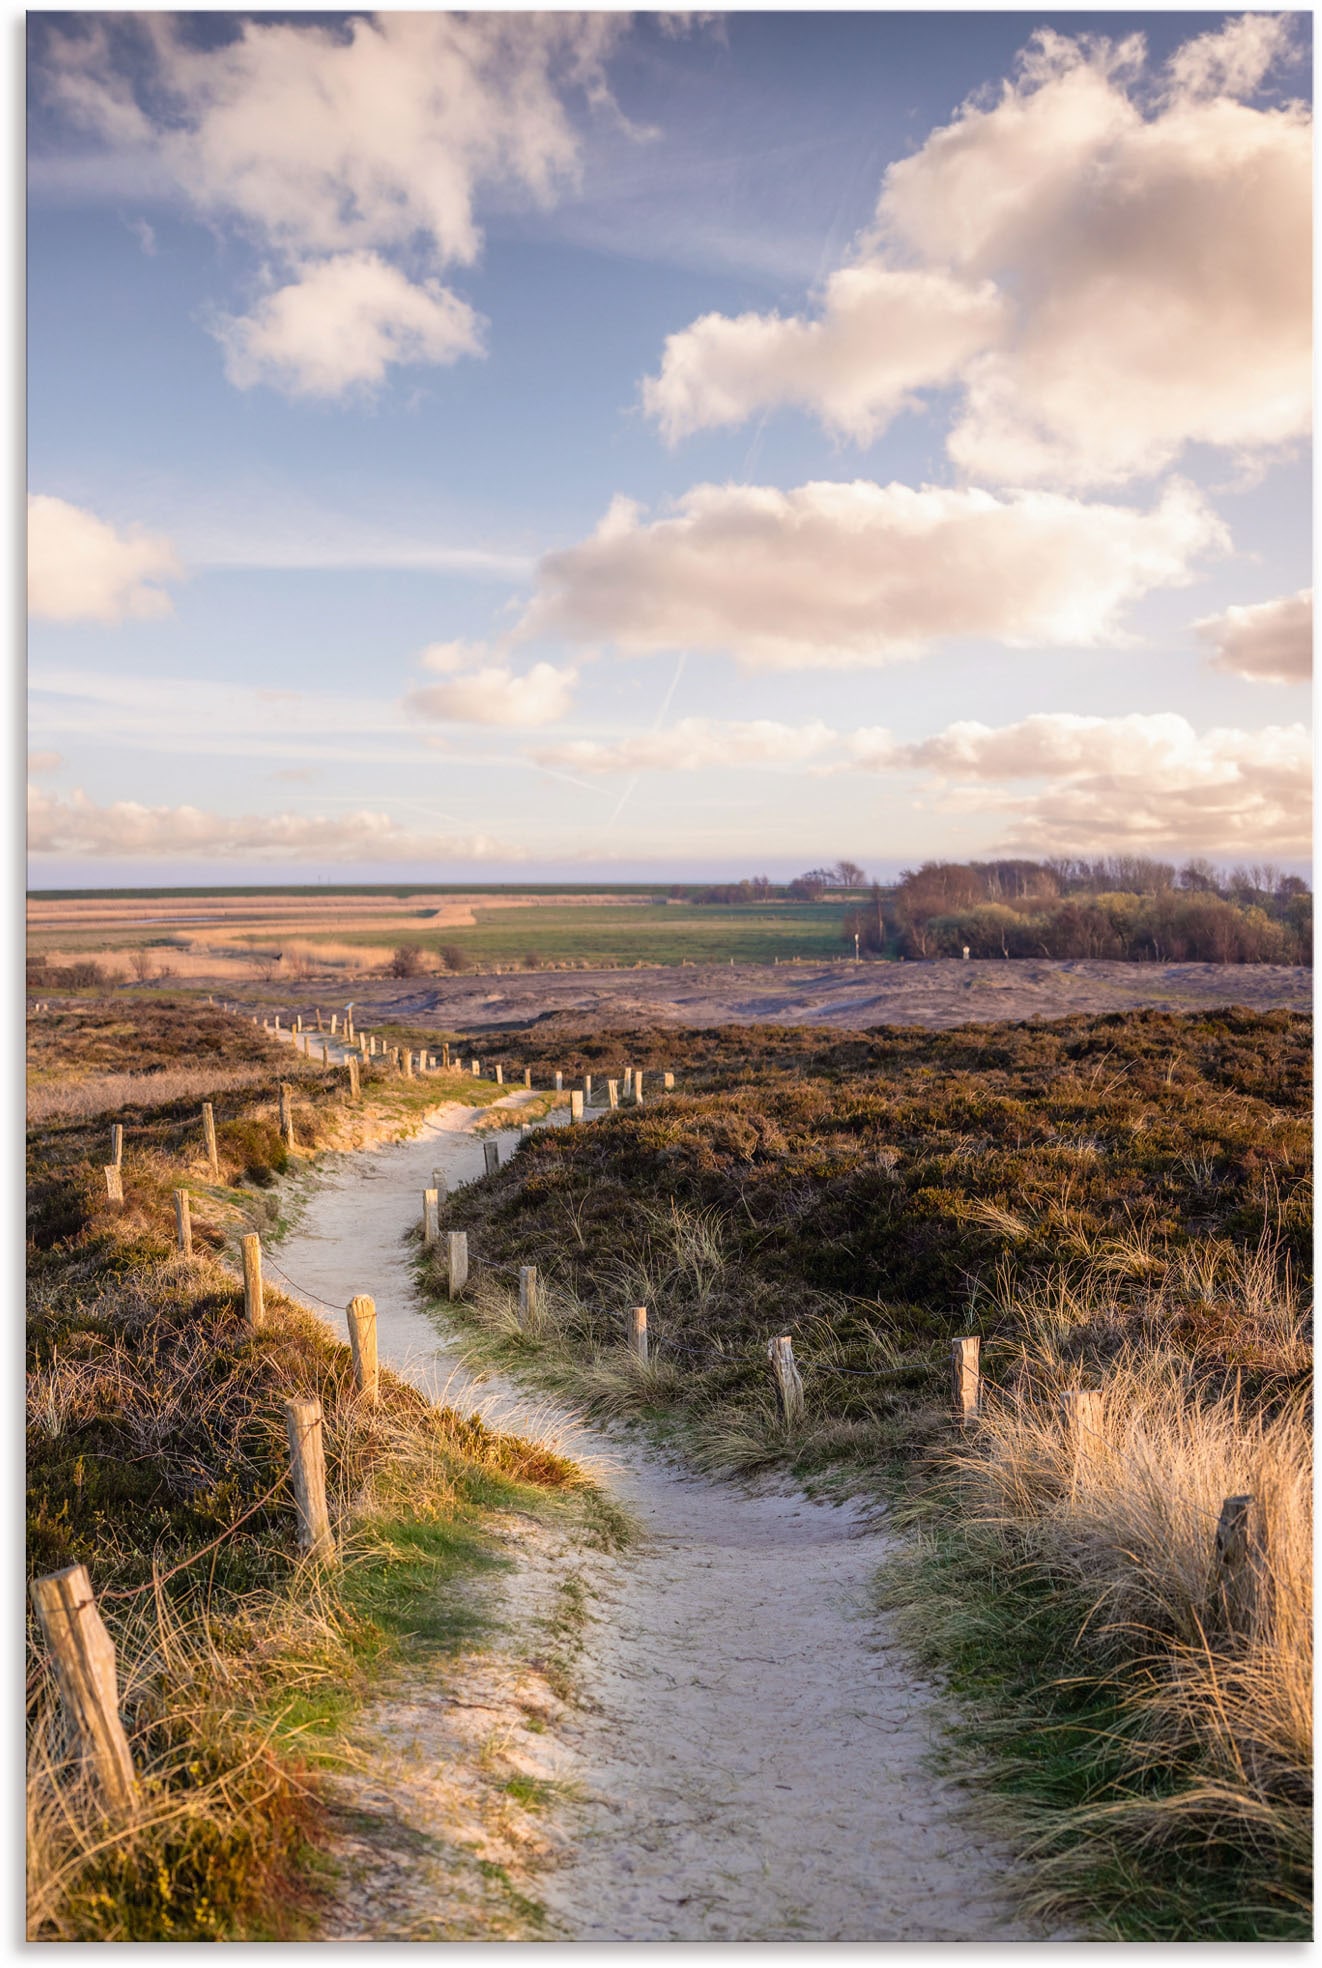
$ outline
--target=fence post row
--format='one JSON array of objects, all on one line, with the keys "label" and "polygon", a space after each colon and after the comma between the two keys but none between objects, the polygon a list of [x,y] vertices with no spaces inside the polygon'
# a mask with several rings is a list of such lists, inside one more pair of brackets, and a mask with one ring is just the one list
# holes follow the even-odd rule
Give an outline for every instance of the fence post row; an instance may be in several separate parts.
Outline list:
[{"label": "fence post row", "polygon": [[346,1309],[356,1391],[372,1406],[377,1402],[379,1380],[377,1334],[377,1318],[374,1300],[368,1295],[354,1295]]},{"label": "fence post row", "polygon": [[33,1580],[29,1591],[53,1660],[60,1691],[85,1757],[93,1763],[107,1811],[121,1819],[132,1815],[138,1803],[138,1790],[126,1733],[120,1716],[115,1647],[98,1611],[86,1567],[79,1563]]},{"label": "fence post row", "polygon": [[775,1375],[782,1413],[787,1424],[791,1425],[802,1418],[804,1407],[804,1392],[803,1383],[794,1360],[792,1342],[790,1336],[782,1336],[771,1339],[767,1351]]},{"label": "fence post row", "polygon": [[980,1336],[956,1338],[951,1344],[951,1361],[954,1416],[958,1426],[967,1427],[980,1416],[981,1385],[980,1366]]},{"label": "fence post row", "polygon": [[291,1462],[291,1472],[298,1517],[300,1550],[313,1559],[322,1562],[333,1562],[335,1551],[327,1507],[322,1403],[315,1398],[290,1400],[284,1404]]},{"label": "fence post row", "polygon": [[219,1164],[213,1106],[209,1102],[202,1105],[202,1121],[205,1150],[213,1177],[219,1177]]},{"label": "fence post row", "polygon": [[264,1302],[260,1236],[254,1232],[243,1236],[241,1243],[243,1274],[245,1319],[251,1329],[256,1330],[264,1324]]},{"label": "fence post row", "polygon": [[447,1245],[448,1275],[448,1297],[453,1300],[459,1297],[466,1286],[469,1266],[467,1233],[462,1231],[448,1232]]},{"label": "fence post row", "polygon": [[183,1189],[175,1189],[173,1193],[176,1221],[177,1248],[180,1254],[187,1258],[192,1257],[192,1240],[190,1202],[188,1192]]}]

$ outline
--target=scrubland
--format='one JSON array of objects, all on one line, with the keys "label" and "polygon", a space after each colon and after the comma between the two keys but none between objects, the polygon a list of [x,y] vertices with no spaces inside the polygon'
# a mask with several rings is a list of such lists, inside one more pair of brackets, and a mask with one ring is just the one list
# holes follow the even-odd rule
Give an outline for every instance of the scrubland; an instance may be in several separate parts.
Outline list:
[{"label": "scrubland", "polygon": [[[372,1125],[389,1131],[436,1094],[365,1070],[364,1107],[345,1117],[341,1074],[308,1067],[244,1023],[203,1007],[108,1002],[35,1020],[31,1044],[41,1116],[29,1132],[29,1574],[85,1562],[114,1643],[142,1805],[131,1825],[108,1822],[66,1736],[43,1645],[34,1628],[29,1657],[29,1936],[44,1940],[298,1939],[313,1934],[329,1877],[324,1855],[337,1816],[324,1776],[353,1762],[348,1729],[355,1707],[407,1661],[468,1644],[482,1620],[472,1583],[499,1562],[489,1527],[501,1511],[581,1512],[593,1496],[571,1464],[429,1403],[388,1372],[375,1408],[354,1393],[349,1352],[267,1278],[265,1326],[249,1330],[229,1251],[237,1233],[278,1223],[277,1177],[290,1162],[276,1122],[276,1081],[294,1082],[297,1137],[305,1153]],[[297,1556],[281,1402],[313,1394],[324,1405],[329,1494],[341,1561],[328,1571]],[[125,1082],[124,1206],[108,1203],[101,1166],[109,1158],[107,1088]],[[198,1098],[215,1103],[221,1176],[214,1180],[200,1154]],[[191,1193],[194,1257],[175,1253],[171,1190]],[[492,1932],[501,1933],[500,1884],[485,1881]]]},{"label": "scrubland", "polygon": [[[509,1166],[454,1198],[450,1221],[470,1231],[475,1286],[460,1311],[476,1354],[576,1398],[597,1415],[637,1419],[709,1471],[791,1471],[812,1488],[878,1490],[910,1528],[906,1556],[879,1586],[914,1647],[955,1689],[964,1723],[952,1757],[982,1766],[1032,1856],[1039,1905],[1125,1938],[1296,1938],[1310,1931],[1310,1022],[1298,1013],[1184,1013],[1150,1011],[1036,1024],[840,1035],[756,1026],[683,1034],[642,1029],[581,1040],[502,1034],[505,1064],[617,1077],[627,1063],[646,1072],[644,1105],[527,1139]],[[1223,1500],[1254,1496],[1252,1614],[1231,1619],[1212,1557]],[[957,1437],[949,1416],[948,1343],[979,1334],[986,1396],[980,1423]],[[782,1421],[764,1350],[776,1334],[791,1334],[806,1389],[802,1420]],[[1081,1456],[1062,1423],[1060,1393],[1079,1387],[1103,1393],[1103,1428]],[[538,1328],[521,1329],[510,1278],[519,1263],[537,1263],[542,1282]],[[643,1367],[624,1349],[624,1314],[646,1304],[652,1357]],[[660,1069],[678,1068],[678,1091],[660,1096]]]}]

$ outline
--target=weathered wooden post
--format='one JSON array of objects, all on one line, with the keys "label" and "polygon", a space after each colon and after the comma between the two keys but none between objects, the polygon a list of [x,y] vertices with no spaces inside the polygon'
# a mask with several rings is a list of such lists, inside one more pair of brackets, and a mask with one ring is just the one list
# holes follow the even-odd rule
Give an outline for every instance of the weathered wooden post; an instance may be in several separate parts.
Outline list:
[{"label": "weathered wooden post", "polygon": [[275,1032],[281,1031],[281,1023],[280,1016],[277,1012],[274,1016],[273,1027]]},{"label": "weathered wooden post", "polygon": [[489,1175],[494,1174],[499,1169],[499,1147],[496,1141],[489,1139],[483,1142],[484,1160],[484,1174]]},{"label": "weathered wooden post", "polygon": [[607,1094],[608,1108],[613,1111],[619,1108],[619,1082],[613,1079],[608,1079],[606,1083],[607,1087]]},{"label": "weathered wooden post", "polygon": [[538,1279],[536,1265],[523,1265],[519,1271],[519,1323],[522,1331],[531,1332],[538,1322]]},{"label": "weathered wooden post", "polygon": [[643,1075],[641,1071],[635,1073],[633,1085],[633,1100],[635,1105],[643,1104]]},{"label": "weathered wooden post", "polygon": [[438,1240],[440,1232],[439,1219],[439,1197],[436,1188],[428,1188],[423,1191],[423,1248],[428,1248]]},{"label": "weathered wooden post", "polygon": [[558,1092],[563,1090],[563,1073],[557,1070],[554,1075],[554,1090]]},{"label": "weathered wooden post", "polygon": [[298,1540],[300,1551],[318,1562],[332,1562],[336,1555],[327,1506],[322,1404],[318,1398],[288,1400],[284,1406],[291,1461],[291,1473],[298,1518]]},{"label": "weathered wooden post", "polygon": [[647,1312],[645,1306],[639,1306],[630,1309],[628,1316],[628,1344],[630,1352],[639,1363],[645,1365],[648,1360],[648,1341]]},{"label": "weathered wooden post", "polygon": [[450,1051],[450,1046],[448,1042],[442,1042],[442,1063],[444,1068],[448,1070],[451,1064]]},{"label": "weathered wooden post", "polygon": [[523,1074],[523,1084],[525,1088],[531,1089],[532,1085],[531,1067],[525,1067]]},{"label": "weathered wooden post", "polygon": [[445,1171],[438,1168],[432,1170],[432,1187],[436,1190],[439,1202],[444,1202],[448,1196],[448,1183]]},{"label": "weathered wooden post", "polygon": [[58,1686],[85,1758],[93,1764],[107,1813],[120,1820],[131,1816],[137,1807],[138,1789],[127,1738],[119,1712],[119,1695],[114,1644],[98,1612],[86,1567],[77,1564],[32,1580],[29,1591],[53,1660]]},{"label": "weathered wooden post", "polygon": [[321,1009],[318,1007],[315,1012],[316,1029],[319,1034],[323,1031],[323,1021]]},{"label": "weathered wooden post", "polygon": [[666,1071],[663,1075],[663,1091],[669,1092],[674,1090],[675,1086],[675,1076],[673,1071]]},{"label": "weathered wooden post", "polygon": [[348,1076],[350,1098],[357,1101],[360,1097],[361,1085],[359,1060],[354,1056],[350,1055],[346,1061]]},{"label": "weathered wooden post", "polygon": [[281,1083],[279,1091],[279,1121],[280,1129],[286,1148],[293,1150],[295,1146],[292,1101],[292,1089],[288,1083]]},{"label": "weathered wooden post", "polygon": [[1228,1497],[1223,1502],[1215,1536],[1214,1556],[1218,1607],[1224,1629],[1235,1638],[1251,1636],[1256,1622],[1260,1590],[1265,1578],[1265,1543],[1260,1510],[1253,1494]]},{"label": "weathered wooden post", "polygon": [[295,1015],[294,1026],[295,1033],[301,1033],[303,1029],[303,1024],[302,1013]]},{"label": "weathered wooden post", "polygon": [[346,1308],[355,1387],[369,1405],[375,1405],[378,1395],[379,1372],[378,1367],[377,1318],[374,1300],[369,1295],[355,1295]]},{"label": "weathered wooden post", "polygon": [[186,1258],[192,1258],[191,1214],[189,1194],[185,1189],[175,1189],[173,1193],[175,1210],[177,1247],[180,1254]]},{"label": "weathered wooden post", "polygon": [[980,1336],[955,1338],[951,1343],[951,1362],[954,1417],[957,1425],[968,1428],[980,1415]]},{"label": "weathered wooden post", "polygon": [[585,1074],[583,1077],[583,1088],[582,1088],[584,1103],[586,1104],[590,1103],[592,1095],[592,1087],[593,1083],[591,1074]]},{"label": "weathered wooden post", "polygon": [[202,1109],[202,1120],[205,1148],[212,1175],[218,1178],[219,1168],[217,1142],[212,1103],[204,1103]]},{"label": "weathered wooden post", "polygon": [[245,1319],[251,1329],[258,1330],[264,1324],[264,1301],[260,1236],[255,1232],[244,1236],[241,1241]]},{"label": "weathered wooden post", "polygon": [[570,1123],[582,1121],[584,1114],[584,1094],[578,1090],[572,1090],[570,1094]]},{"label": "weathered wooden post", "polygon": [[1062,1392],[1060,1400],[1071,1451],[1072,1482],[1076,1483],[1086,1466],[1097,1459],[1105,1444],[1103,1398],[1101,1391],[1072,1389]]},{"label": "weathered wooden post", "polygon": [[791,1426],[801,1419],[804,1411],[804,1394],[803,1383],[794,1360],[792,1342],[790,1336],[780,1336],[769,1341],[767,1352],[775,1375],[782,1413],[786,1424]]},{"label": "weathered wooden post", "polygon": [[111,1162],[118,1167],[122,1166],[123,1158],[123,1152],[124,1130],[122,1124],[113,1124],[111,1130]]},{"label": "weathered wooden post", "polygon": [[451,1300],[458,1298],[466,1286],[468,1274],[468,1251],[467,1232],[453,1231],[448,1233],[447,1245],[448,1267],[448,1295]]},{"label": "weathered wooden post", "polygon": [[623,1092],[626,1099],[632,1095],[634,1074],[632,1067],[626,1067],[624,1072],[623,1087]]},{"label": "weathered wooden post", "polygon": [[105,1166],[104,1171],[108,1200],[115,1204],[122,1204],[124,1200],[122,1178],[122,1170],[113,1163]]},{"label": "weathered wooden post", "polygon": [[481,1072],[481,1061],[475,1058],[470,1060],[470,1070],[472,1078],[480,1078]]},{"label": "weathered wooden post", "polygon": [[338,1029],[338,1015],[335,1013],[331,1013],[329,1023],[331,1036],[337,1035]]},{"label": "weathered wooden post", "polygon": [[503,1085],[503,1063],[497,1062],[494,1068],[494,1079],[496,1084]]}]

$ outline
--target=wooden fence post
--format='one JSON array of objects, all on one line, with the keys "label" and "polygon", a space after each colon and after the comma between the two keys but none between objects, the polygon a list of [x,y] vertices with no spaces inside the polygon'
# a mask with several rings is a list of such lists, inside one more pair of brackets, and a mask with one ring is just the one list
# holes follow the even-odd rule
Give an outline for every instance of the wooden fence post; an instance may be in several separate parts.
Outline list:
[{"label": "wooden fence post", "polygon": [[112,1163],[105,1166],[104,1171],[108,1200],[116,1204],[122,1204],[124,1199],[123,1193],[122,1174],[120,1167]]},{"label": "wooden fence post", "polygon": [[213,1177],[219,1177],[219,1168],[217,1142],[213,1108],[212,1103],[204,1103],[202,1109],[202,1120],[205,1149]]},{"label": "wooden fence post", "polygon": [[958,1426],[967,1427],[979,1417],[980,1409],[980,1336],[956,1338],[951,1343],[951,1362],[954,1417]]},{"label": "wooden fence post", "polygon": [[447,1247],[448,1263],[448,1295],[451,1300],[458,1298],[466,1286],[468,1274],[468,1253],[467,1232],[453,1231],[448,1234]]},{"label": "wooden fence post", "polygon": [[346,1307],[355,1385],[358,1392],[371,1406],[377,1402],[379,1380],[377,1334],[377,1318],[374,1300],[370,1296],[356,1295]]},{"label": "wooden fence post", "polygon": [[804,1395],[803,1383],[794,1360],[792,1342],[788,1335],[771,1339],[767,1351],[776,1379],[782,1413],[787,1425],[792,1425],[803,1417]]},{"label": "wooden fence post", "polygon": [[450,1053],[450,1046],[448,1042],[442,1042],[442,1065],[448,1070],[451,1064]]},{"label": "wooden fence post", "polygon": [[337,1035],[338,1029],[338,1014],[332,1013],[330,1016],[330,1032],[332,1036]]},{"label": "wooden fence post", "polygon": [[122,1124],[113,1124],[111,1130],[111,1162],[118,1167],[122,1166],[123,1158],[123,1152],[124,1130]]},{"label": "wooden fence post", "polygon": [[558,1092],[563,1090],[563,1075],[562,1071],[556,1071],[554,1075],[554,1090]]},{"label": "wooden fence post", "polygon": [[360,1098],[361,1086],[359,1060],[353,1056],[349,1056],[346,1062],[347,1066],[350,1098],[356,1101]]},{"label": "wooden fence post", "polygon": [[434,1244],[439,1238],[439,1196],[436,1188],[428,1188],[423,1191],[423,1244],[425,1249]]},{"label": "wooden fence post", "polygon": [[1234,1637],[1248,1637],[1253,1631],[1257,1612],[1260,1581],[1265,1569],[1265,1539],[1262,1531],[1261,1514],[1253,1494],[1228,1497],[1223,1502],[1215,1536],[1214,1554],[1217,1598],[1224,1628]]},{"label": "wooden fence post", "polygon": [[647,1312],[645,1306],[639,1306],[630,1309],[628,1316],[628,1345],[630,1351],[640,1364],[646,1364],[648,1360],[648,1341]]},{"label": "wooden fence post", "polygon": [[292,1480],[298,1516],[300,1550],[315,1560],[329,1562],[334,1559],[335,1551],[327,1509],[322,1403],[315,1398],[289,1400],[284,1406],[290,1451]]},{"label": "wooden fence post", "polygon": [[472,1078],[480,1078],[481,1070],[481,1062],[477,1059],[470,1059],[470,1069]]},{"label": "wooden fence post", "polygon": [[120,1715],[115,1647],[98,1611],[86,1567],[77,1564],[33,1580],[29,1591],[53,1660],[59,1689],[85,1756],[93,1763],[105,1804],[112,1817],[130,1818],[138,1802],[138,1789],[128,1742]]},{"label": "wooden fence post", "polygon": [[483,1142],[484,1162],[484,1174],[489,1175],[497,1172],[499,1165],[499,1147],[496,1141],[489,1139]]},{"label": "wooden fence post", "polygon": [[279,1090],[279,1114],[280,1130],[287,1148],[291,1150],[295,1147],[292,1102],[292,1088],[286,1083],[282,1083]]},{"label": "wooden fence post", "polygon": [[614,1079],[608,1079],[606,1083],[607,1087],[607,1094],[608,1108],[613,1111],[619,1108],[619,1082]]},{"label": "wooden fence post", "polygon": [[643,1104],[643,1075],[641,1071],[635,1073],[633,1085],[633,1100],[635,1105]]},{"label": "wooden fence post", "polygon": [[1097,1458],[1105,1444],[1104,1429],[1103,1396],[1100,1391],[1071,1389],[1063,1392],[1060,1398],[1067,1432],[1072,1445],[1072,1481],[1076,1482],[1086,1465]]},{"label": "wooden fence post", "polygon": [[519,1271],[519,1323],[522,1331],[531,1332],[538,1322],[538,1279],[536,1265],[523,1265]]},{"label": "wooden fence post", "polygon": [[584,1105],[590,1103],[592,1096],[592,1089],[593,1083],[591,1074],[585,1074],[583,1077],[583,1086],[582,1090]]},{"label": "wooden fence post", "polygon": [[175,1209],[177,1246],[179,1253],[188,1259],[192,1257],[192,1240],[190,1202],[188,1192],[183,1189],[176,1189],[173,1193]]},{"label": "wooden fence post", "polygon": [[411,1048],[403,1048],[401,1056],[401,1064],[404,1077],[408,1079],[414,1078],[413,1056]]},{"label": "wooden fence post", "polygon": [[323,1031],[323,1022],[321,1009],[318,1006],[315,1011],[315,1015],[316,1029],[319,1034]]},{"label": "wooden fence post", "polygon": [[632,1095],[634,1074],[632,1066],[627,1066],[624,1071],[623,1086],[623,1092],[626,1099]]},{"label": "wooden fence post", "polygon": [[245,1318],[250,1328],[257,1331],[264,1323],[264,1302],[260,1236],[255,1232],[244,1236],[241,1241],[243,1273]]},{"label": "wooden fence post", "polygon": [[523,1076],[523,1084],[525,1088],[531,1089],[532,1083],[531,1068],[525,1066]]},{"label": "wooden fence post", "polygon": [[494,1068],[494,1079],[496,1084],[503,1085],[503,1063],[497,1062]]},{"label": "wooden fence post", "polygon": [[441,1169],[432,1169],[432,1186],[436,1190],[439,1202],[444,1202],[448,1196],[448,1184],[445,1171]]},{"label": "wooden fence post", "polygon": [[675,1086],[675,1076],[673,1071],[666,1071],[663,1076],[663,1091],[669,1092],[674,1090]]},{"label": "wooden fence post", "polygon": [[582,1121],[584,1116],[584,1094],[577,1089],[570,1092],[570,1122],[577,1122]]}]

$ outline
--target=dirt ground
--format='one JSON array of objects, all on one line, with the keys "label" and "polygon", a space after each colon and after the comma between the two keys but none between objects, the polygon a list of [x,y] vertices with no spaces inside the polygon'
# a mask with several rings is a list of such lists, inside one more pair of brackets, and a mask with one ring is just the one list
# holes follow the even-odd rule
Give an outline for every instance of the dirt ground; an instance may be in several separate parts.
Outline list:
[{"label": "dirt ground", "polygon": [[684,967],[513,974],[476,973],[405,981],[378,980],[335,983],[226,985],[227,998],[254,1009],[310,1013],[318,1003],[329,1013],[352,992],[359,1026],[395,1020],[470,1035],[539,1026],[551,1031],[595,1031],[654,1025],[697,1028],[746,1023],[817,1025],[853,1031],[894,1024],[946,1028],[968,1023],[1093,1014],[1151,1006],[1180,1011],[1235,1004],[1251,1009],[1312,1008],[1312,972],[1306,968],[1262,965],[1143,964],[1098,960],[929,961]]}]

